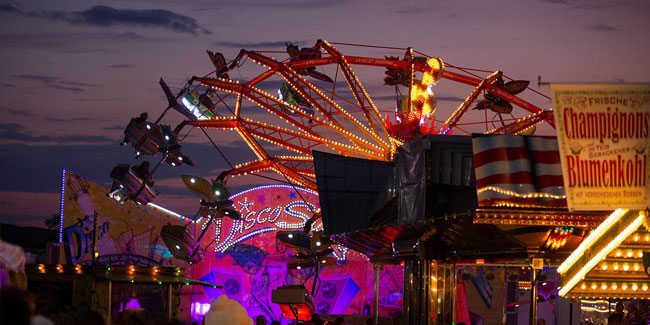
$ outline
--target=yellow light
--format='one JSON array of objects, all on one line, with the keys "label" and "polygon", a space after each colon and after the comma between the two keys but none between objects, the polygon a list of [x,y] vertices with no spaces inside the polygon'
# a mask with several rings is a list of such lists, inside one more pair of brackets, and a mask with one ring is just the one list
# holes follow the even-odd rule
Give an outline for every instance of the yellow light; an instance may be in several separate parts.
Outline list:
[{"label": "yellow light", "polygon": [[632,290],[634,291],[638,290],[638,285],[637,284],[633,284],[632,286]]},{"label": "yellow light", "polygon": [[637,234],[635,234],[633,238],[635,242],[636,241],[639,241],[640,236]]},{"label": "yellow light", "polygon": [[[640,211],[637,216],[624,230],[620,232],[602,249],[594,257],[581,267],[579,271],[563,286],[559,292],[560,297],[566,295],[578,282],[582,278],[604,257],[619,245],[642,224],[645,218],[645,211]],[[609,217],[590,235],[587,238],[583,243],[588,242],[589,246],[582,247],[581,255],[597,238],[601,237],[603,233],[608,229],[605,228],[600,228],[604,225],[610,226],[614,220],[618,221],[621,217],[614,214],[618,211],[624,211],[623,215],[630,210],[624,209],[618,209]],[[563,272],[579,258],[577,255],[571,263],[567,263],[575,253],[579,251],[580,247],[560,266],[564,266]]]},{"label": "yellow light", "polygon": [[638,271],[639,269],[639,265],[638,264],[634,264],[634,271]]},{"label": "yellow light", "polygon": [[606,263],[605,262],[602,266],[602,270],[607,270],[608,267]]},{"label": "yellow light", "polygon": [[606,283],[602,283],[601,288],[602,290],[606,290],[607,288],[607,284]]},{"label": "yellow light", "polygon": [[628,264],[624,264],[623,266],[623,270],[626,271],[630,270],[629,269],[629,268]]},{"label": "yellow light", "polygon": [[593,283],[591,287],[592,290],[595,290],[597,288],[597,284],[595,283]]},{"label": "yellow light", "polygon": [[582,282],[581,289],[586,289],[586,285],[587,284],[583,283]]},{"label": "yellow light", "polygon": [[615,290],[619,289],[618,288],[618,285],[615,283],[612,284],[612,289]]},{"label": "yellow light", "polygon": [[617,258],[618,257],[621,257],[622,254],[620,250],[619,249],[616,253]]},{"label": "yellow light", "polygon": [[648,289],[648,285],[647,284],[643,284],[642,286],[642,290],[645,291],[649,290]]},{"label": "yellow light", "polygon": [[628,286],[625,282],[622,286],[622,290],[627,290],[628,288]]},{"label": "yellow light", "polygon": [[619,267],[618,263],[615,263],[614,266],[614,270],[618,270],[619,268]]},{"label": "yellow light", "polygon": [[569,266],[575,263],[579,258],[583,256],[587,248],[589,247],[601,237],[603,233],[607,230],[614,224],[620,220],[623,215],[629,211],[628,209],[621,209],[619,208],[612,212],[609,217],[608,217],[587,237],[571,255],[558,267],[557,272],[559,273],[563,273],[567,270]]},{"label": "yellow light", "polygon": [[627,255],[627,257],[631,257],[630,258],[634,256],[632,255],[634,255],[632,250],[628,250]]}]

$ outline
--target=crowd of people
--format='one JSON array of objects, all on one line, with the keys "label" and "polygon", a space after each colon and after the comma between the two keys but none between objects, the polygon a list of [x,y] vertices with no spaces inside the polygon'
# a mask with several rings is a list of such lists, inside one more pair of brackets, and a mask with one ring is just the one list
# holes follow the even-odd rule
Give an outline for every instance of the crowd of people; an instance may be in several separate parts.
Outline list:
[{"label": "crowd of people", "polygon": [[633,301],[625,305],[621,302],[617,303],[614,311],[609,315],[607,323],[609,325],[642,325],[649,324],[648,319],[650,316],[650,309],[645,300],[636,300],[638,301]]}]

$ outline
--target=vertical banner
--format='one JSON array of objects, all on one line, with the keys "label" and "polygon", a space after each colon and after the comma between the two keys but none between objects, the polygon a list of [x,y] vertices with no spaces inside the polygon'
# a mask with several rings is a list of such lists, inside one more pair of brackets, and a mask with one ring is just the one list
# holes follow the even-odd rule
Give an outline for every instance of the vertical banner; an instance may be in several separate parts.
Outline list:
[{"label": "vertical banner", "polygon": [[558,142],[560,152],[565,190],[569,210],[612,210],[616,208],[645,209],[650,206],[648,150],[650,152],[650,84],[552,84],[551,89]]}]

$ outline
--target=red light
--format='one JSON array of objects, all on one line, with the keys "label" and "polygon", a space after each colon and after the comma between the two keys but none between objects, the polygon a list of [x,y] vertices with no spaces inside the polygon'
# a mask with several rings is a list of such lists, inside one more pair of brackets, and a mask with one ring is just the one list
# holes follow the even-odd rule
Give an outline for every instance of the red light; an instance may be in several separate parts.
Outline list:
[{"label": "red light", "polygon": [[484,264],[485,262],[485,260],[483,259],[476,259],[475,262],[477,264]]}]

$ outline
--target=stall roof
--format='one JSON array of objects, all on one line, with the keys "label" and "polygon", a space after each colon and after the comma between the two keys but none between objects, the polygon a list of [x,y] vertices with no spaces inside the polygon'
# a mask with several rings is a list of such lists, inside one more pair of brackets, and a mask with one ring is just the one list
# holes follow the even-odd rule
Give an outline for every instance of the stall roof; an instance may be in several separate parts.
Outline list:
[{"label": "stall roof", "polygon": [[588,298],[650,298],[650,278],[647,273],[644,264],[644,251],[650,250],[650,232],[642,225],[647,224],[648,211],[617,209],[608,216],[580,245],[558,268],[561,278],[561,288],[559,292],[560,296]]},{"label": "stall roof", "polygon": [[118,282],[140,284],[170,284],[193,285],[209,286],[215,288],[221,288],[221,286],[207,282],[193,279],[183,276],[184,268],[172,266],[147,266],[125,265],[84,265],[62,264],[27,264],[25,270],[30,279],[67,280],[73,279],[78,276],[85,276],[89,275],[99,278],[114,282]]},{"label": "stall roof", "polygon": [[440,218],[417,221],[411,224],[377,227],[338,235],[335,240],[344,245],[376,259],[407,257],[419,257],[427,259],[463,259],[486,258],[519,258],[526,257],[526,245],[492,225],[473,223],[471,215],[453,215]]}]

